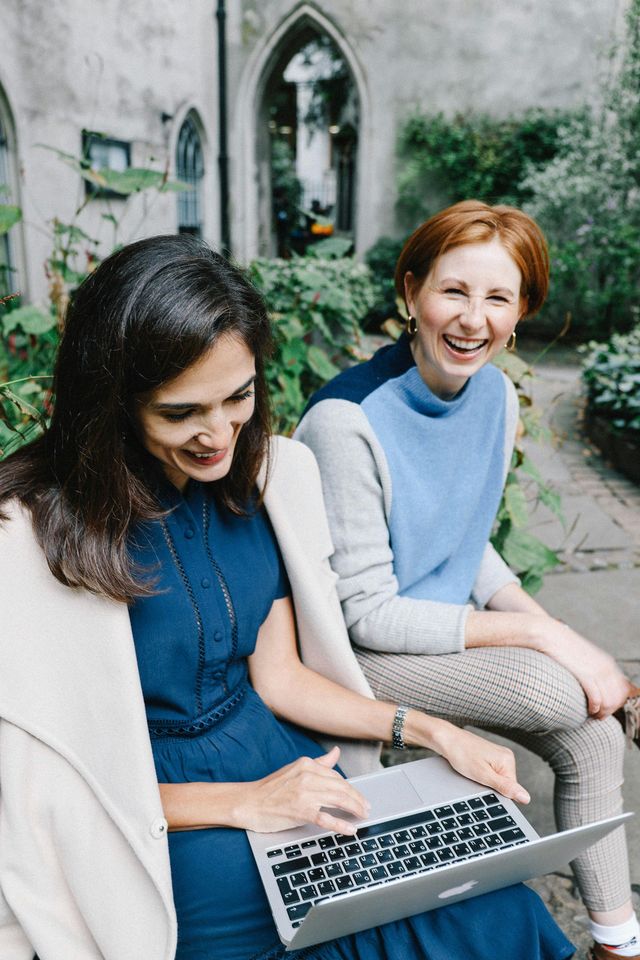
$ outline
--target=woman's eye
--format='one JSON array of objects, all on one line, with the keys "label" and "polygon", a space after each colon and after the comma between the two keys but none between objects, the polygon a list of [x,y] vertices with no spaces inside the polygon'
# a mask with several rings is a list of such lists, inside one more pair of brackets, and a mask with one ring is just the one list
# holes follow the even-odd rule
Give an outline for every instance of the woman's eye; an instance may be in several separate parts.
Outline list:
[{"label": "woman's eye", "polygon": [[509,302],[506,297],[505,297],[501,295],[492,295],[489,299],[494,302],[502,303],[506,303],[505,304]]},{"label": "woman's eye", "polygon": [[250,398],[254,396],[254,389],[248,389],[242,393],[233,396],[229,398],[230,402],[237,403],[245,400]]},{"label": "woman's eye", "polygon": [[454,295],[465,296],[464,291],[458,288],[447,288],[445,291],[446,294],[450,295]]},{"label": "woman's eye", "polygon": [[178,422],[186,420],[191,414],[191,410],[178,413],[171,413],[167,412],[162,414],[164,419],[170,422]]}]

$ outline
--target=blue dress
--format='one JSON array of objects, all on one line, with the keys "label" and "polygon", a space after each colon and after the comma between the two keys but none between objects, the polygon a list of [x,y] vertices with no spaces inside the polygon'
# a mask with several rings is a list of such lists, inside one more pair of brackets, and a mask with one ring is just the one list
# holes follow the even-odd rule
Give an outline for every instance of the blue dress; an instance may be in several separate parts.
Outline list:
[{"label": "blue dress", "polygon": [[[130,552],[142,573],[156,582],[156,594],[138,600],[129,608],[158,780],[162,782],[213,781],[239,782],[259,779],[301,756],[318,756],[324,750],[295,727],[276,718],[249,684],[246,659],[255,647],[257,632],[275,599],[288,595],[289,587],[273,532],[263,509],[243,518],[218,505],[207,486],[191,482],[184,495],[168,485],[162,487],[162,499],[172,510],[165,519],[136,526],[130,541]],[[501,960],[562,960],[574,951],[534,892],[519,885],[304,950],[286,954],[294,960],[409,960]],[[174,897],[178,920],[177,960],[278,960],[286,955],[276,933],[244,830],[213,828],[169,833],[169,846]]]}]

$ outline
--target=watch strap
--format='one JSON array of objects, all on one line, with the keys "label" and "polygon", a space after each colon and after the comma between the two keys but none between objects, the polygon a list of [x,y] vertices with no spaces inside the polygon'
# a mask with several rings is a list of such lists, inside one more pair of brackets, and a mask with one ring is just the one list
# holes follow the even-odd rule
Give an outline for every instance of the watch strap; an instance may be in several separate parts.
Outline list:
[{"label": "watch strap", "polygon": [[392,727],[392,748],[399,750],[405,750],[405,744],[403,734],[405,720],[409,707],[404,705],[398,705],[394,717]]}]

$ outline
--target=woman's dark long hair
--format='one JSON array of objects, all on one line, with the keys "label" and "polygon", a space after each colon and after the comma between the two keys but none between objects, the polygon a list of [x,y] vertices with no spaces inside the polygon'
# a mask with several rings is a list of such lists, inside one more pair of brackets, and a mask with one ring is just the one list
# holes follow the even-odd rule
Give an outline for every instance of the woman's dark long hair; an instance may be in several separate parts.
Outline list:
[{"label": "woman's dark long hair", "polygon": [[262,299],[242,273],[201,241],[189,236],[161,236],[135,242],[108,257],[80,286],[70,302],[54,375],[55,406],[50,426],[44,436],[15,452],[0,465],[0,504],[17,497],[31,512],[35,533],[55,577],[64,584],[81,587],[122,602],[147,593],[151,589],[137,578],[127,552],[127,537],[133,522],[158,517],[162,512],[148,482],[150,459],[137,439],[132,417],[136,398],[178,376],[210,349],[220,335],[231,334],[244,342],[256,359],[255,412],[239,434],[229,474],[215,483],[216,496],[235,513],[245,513],[260,467],[267,455],[270,418],[264,363],[271,348],[270,326]]}]

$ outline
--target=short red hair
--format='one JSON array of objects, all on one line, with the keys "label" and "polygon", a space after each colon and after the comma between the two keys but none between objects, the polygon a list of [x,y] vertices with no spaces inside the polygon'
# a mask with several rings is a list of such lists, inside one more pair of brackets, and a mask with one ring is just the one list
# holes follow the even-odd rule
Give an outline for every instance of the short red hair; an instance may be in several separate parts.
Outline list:
[{"label": "short red hair", "polygon": [[467,200],[455,204],[437,213],[417,228],[404,245],[396,265],[395,286],[399,296],[405,300],[405,276],[409,271],[419,283],[424,281],[438,258],[452,248],[469,244],[489,242],[498,239],[516,263],[522,275],[521,297],[526,301],[525,314],[531,316],[539,310],[547,295],[549,283],[549,259],[547,243],[541,230],[532,218],[518,209],[504,205],[491,206],[476,200]]}]

